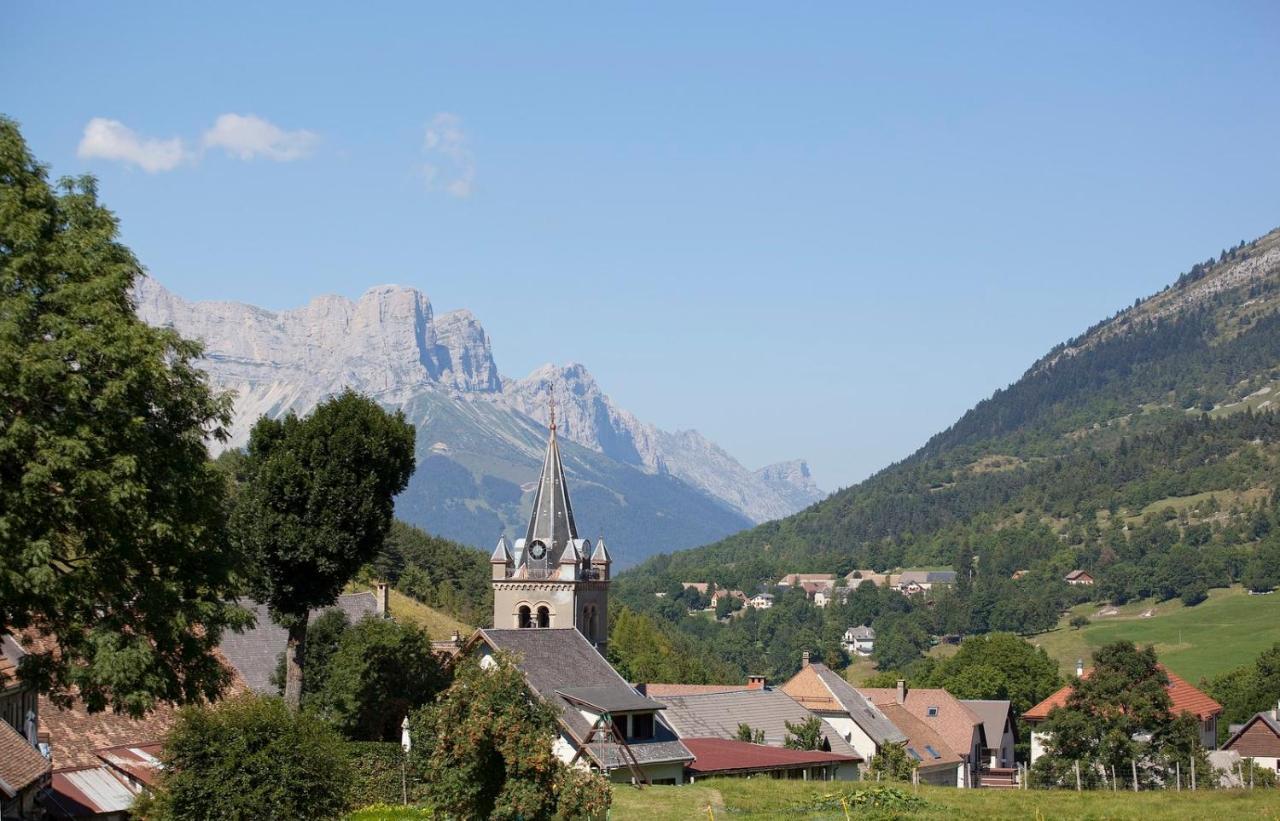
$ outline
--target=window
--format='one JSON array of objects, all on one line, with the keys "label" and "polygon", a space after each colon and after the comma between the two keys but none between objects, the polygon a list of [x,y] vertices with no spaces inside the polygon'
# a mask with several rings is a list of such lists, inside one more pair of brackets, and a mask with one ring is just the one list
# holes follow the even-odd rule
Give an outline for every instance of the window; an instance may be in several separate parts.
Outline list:
[{"label": "window", "polygon": [[922,761],[922,758],[918,752],[912,747],[906,747],[907,751],[909,755],[917,761]]},{"label": "window", "polygon": [[925,745],[925,750],[931,755],[933,759],[940,759],[941,755],[930,745]]},{"label": "window", "polygon": [[648,740],[653,738],[654,734],[654,715],[647,713],[635,714],[631,716],[631,738],[637,740]]},{"label": "window", "polygon": [[537,608],[537,626],[540,628],[550,628],[550,616],[549,607],[542,605]]},{"label": "window", "polygon": [[523,605],[518,609],[517,624],[518,628],[528,628],[532,627],[531,607]]},{"label": "window", "polygon": [[940,709],[936,706],[929,706],[927,709],[927,713],[928,717],[937,717]]}]

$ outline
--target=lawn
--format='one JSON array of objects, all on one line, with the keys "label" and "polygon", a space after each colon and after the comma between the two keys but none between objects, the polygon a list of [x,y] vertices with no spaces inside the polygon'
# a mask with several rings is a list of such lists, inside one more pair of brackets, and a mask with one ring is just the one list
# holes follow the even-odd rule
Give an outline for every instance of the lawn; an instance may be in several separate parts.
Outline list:
[{"label": "lawn", "polygon": [[[1079,606],[1063,617],[1057,630],[1030,637],[1032,643],[1042,647],[1057,661],[1064,673],[1073,673],[1076,659],[1083,658],[1087,666],[1093,649],[1120,640],[1130,640],[1141,646],[1154,643],[1162,663],[1193,684],[1205,677],[1210,677],[1250,662],[1263,651],[1280,641],[1280,594],[1250,596],[1239,587],[1212,590],[1207,601],[1189,609],[1176,600],[1156,604],[1152,599],[1126,605],[1114,616],[1098,616],[1102,608],[1095,604]],[[1092,622],[1079,631],[1068,626],[1069,619],[1076,615],[1087,615]],[[1155,611],[1149,618],[1141,615],[1148,610]]]},{"label": "lawn", "polygon": [[[1280,819],[1280,790],[1116,793],[1101,792],[968,790],[921,786],[917,794],[927,803],[923,809],[914,812],[863,810],[852,810],[850,818],[1012,819]],[[675,821],[679,819],[740,819],[793,818],[845,819],[843,810],[811,812],[796,807],[831,792],[835,784],[757,779],[718,779],[679,787],[615,788],[611,820]],[[842,790],[856,789],[855,784],[840,784]]]}]

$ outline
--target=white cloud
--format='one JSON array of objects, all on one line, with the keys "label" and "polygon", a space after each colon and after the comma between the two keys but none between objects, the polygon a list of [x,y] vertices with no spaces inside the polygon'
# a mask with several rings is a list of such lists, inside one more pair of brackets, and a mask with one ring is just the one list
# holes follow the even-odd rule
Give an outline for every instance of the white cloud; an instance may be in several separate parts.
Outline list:
[{"label": "white cloud", "polygon": [[442,190],[455,197],[466,198],[472,193],[475,172],[474,163],[460,117],[447,111],[436,114],[426,127],[423,145],[423,150],[426,160],[420,168],[430,190]]},{"label": "white cloud", "polygon": [[172,170],[190,157],[181,138],[161,139],[150,139],[142,137],[119,121],[103,118],[92,118],[86,126],[76,154],[82,159],[97,158],[113,160],[135,165],[150,173]]},{"label": "white cloud", "polygon": [[229,154],[242,160],[249,160],[259,156],[282,162],[297,160],[308,155],[318,141],[318,135],[306,130],[286,131],[258,116],[227,113],[219,116],[212,127],[204,133],[202,143],[205,148],[221,148]]}]

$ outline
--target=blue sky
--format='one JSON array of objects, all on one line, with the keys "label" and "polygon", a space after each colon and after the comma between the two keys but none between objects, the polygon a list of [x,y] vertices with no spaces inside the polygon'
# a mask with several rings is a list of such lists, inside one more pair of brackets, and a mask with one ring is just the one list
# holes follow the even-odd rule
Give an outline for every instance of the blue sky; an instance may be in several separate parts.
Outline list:
[{"label": "blue sky", "polygon": [[18,119],[35,152],[58,174],[93,173],[135,251],[158,279],[184,297],[232,299],[283,309],[329,291],[353,296],[388,281],[422,288],[440,311],[467,306],[485,323],[503,373],[520,376],[544,362],[582,361],[621,405],[666,428],[699,428],[751,466],[804,455],[826,489],[849,484],[910,452],[1053,345],[1170,281],[1196,261],[1280,225],[1280,4],[1260,3],[946,4],[439,4],[28,4],[0,9],[0,111]]}]

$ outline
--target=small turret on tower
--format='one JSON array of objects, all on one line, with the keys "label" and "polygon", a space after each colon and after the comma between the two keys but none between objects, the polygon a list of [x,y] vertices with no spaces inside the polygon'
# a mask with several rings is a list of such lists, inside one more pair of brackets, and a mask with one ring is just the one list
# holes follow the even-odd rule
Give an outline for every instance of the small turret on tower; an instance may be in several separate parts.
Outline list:
[{"label": "small turret on tower", "polygon": [[591,557],[591,565],[596,579],[601,580],[606,580],[610,579],[611,558],[606,547],[604,538],[601,535],[596,544],[595,549]]},{"label": "small turret on tower", "polygon": [[493,552],[490,559],[492,575],[491,579],[504,579],[510,575],[514,565],[514,561],[507,542],[505,535],[501,535]]}]

